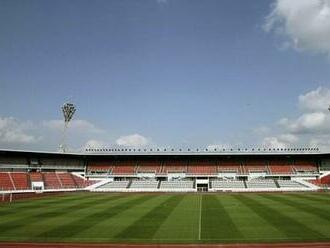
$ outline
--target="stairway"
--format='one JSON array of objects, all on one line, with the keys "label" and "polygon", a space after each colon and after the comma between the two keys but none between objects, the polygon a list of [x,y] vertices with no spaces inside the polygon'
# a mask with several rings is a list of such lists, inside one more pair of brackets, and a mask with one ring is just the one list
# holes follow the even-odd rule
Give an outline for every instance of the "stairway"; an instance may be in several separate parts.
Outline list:
[{"label": "stairway", "polygon": [[245,188],[249,188],[247,186],[246,180],[243,180],[244,186]]},{"label": "stairway", "polygon": [[132,180],[130,179],[128,184],[126,188],[130,188],[131,184],[132,184]]},{"label": "stairway", "polygon": [[277,180],[274,179],[275,184],[277,188],[280,188],[280,185],[279,185]]}]

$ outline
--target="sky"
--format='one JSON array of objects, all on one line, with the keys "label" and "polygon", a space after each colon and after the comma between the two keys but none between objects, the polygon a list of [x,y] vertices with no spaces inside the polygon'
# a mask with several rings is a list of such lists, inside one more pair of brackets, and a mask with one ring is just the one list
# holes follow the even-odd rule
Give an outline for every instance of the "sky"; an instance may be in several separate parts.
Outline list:
[{"label": "sky", "polygon": [[77,110],[67,132],[67,146],[73,151],[101,147],[207,147],[211,148],[224,147],[317,147],[330,151],[330,113],[328,109],[330,102],[330,0],[140,0],[88,0],[0,0],[0,149],[24,149],[56,151],[60,145],[63,129],[62,104],[68,101],[76,104]]}]

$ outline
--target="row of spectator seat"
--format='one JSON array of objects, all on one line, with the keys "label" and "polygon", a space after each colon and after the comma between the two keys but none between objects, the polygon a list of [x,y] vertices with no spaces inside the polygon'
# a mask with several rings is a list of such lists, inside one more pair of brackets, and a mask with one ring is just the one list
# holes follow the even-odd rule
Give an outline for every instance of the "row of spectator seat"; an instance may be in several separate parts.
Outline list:
[{"label": "row of spectator seat", "polygon": [[159,174],[166,174],[172,172],[181,172],[189,174],[208,174],[227,173],[246,174],[255,173],[278,174],[312,173],[317,173],[318,171],[317,166],[312,164],[304,165],[292,165],[276,163],[272,163],[269,165],[258,165],[254,164],[250,165],[232,164],[228,164],[216,165],[209,163],[204,162],[204,163],[191,162],[189,165],[184,165],[177,162],[177,164],[168,164],[168,163],[161,165],[160,163],[156,164],[136,165],[133,163],[129,164],[115,165],[91,165],[87,168],[89,173],[105,173],[117,175],[124,174],[149,173],[148,172]]},{"label": "row of spectator seat", "polygon": [[329,175],[322,176],[322,177],[318,179],[310,180],[310,182],[316,185],[321,186],[328,186],[329,188],[330,184],[330,175],[328,174]]},{"label": "row of spectator seat", "polygon": [[276,180],[276,181],[272,179],[259,179],[255,180],[249,180],[245,181],[241,180],[215,180],[211,181],[211,184],[212,188],[216,189],[243,188],[249,188],[253,189],[264,188],[272,189],[273,188],[305,188],[305,186],[295,181],[291,180]]},{"label": "row of spectator seat", "polygon": [[156,188],[165,189],[192,189],[193,187],[193,181],[183,181],[161,181],[161,182],[154,180],[134,180],[130,182],[131,181],[124,180],[126,181],[115,181],[109,182],[99,187],[99,189],[124,189],[128,188],[133,189],[158,189]]},{"label": "row of spectator seat", "polygon": [[[255,189],[268,188],[266,189],[279,188],[304,188],[305,186],[295,181],[289,180],[278,180],[276,181],[272,179],[260,179],[256,180],[251,180],[247,181],[239,180],[215,180],[211,181],[211,189],[241,189],[246,188]],[[194,182],[191,180],[164,181],[148,180],[135,180],[131,181],[124,180],[126,181],[115,181],[109,182],[104,185],[100,186],[99,189],[155,189],[190,189],[194,189]]]},{"label": "row of spectator seat", "polygon": [[85,180],[70,173],[64,172],[59,173],[51,172],[0,172],[0,190],[27,190],[32,188],[32,182],[44,182],[45,189],[51,189],[72,188],[81,188],[86,186],[86,180]]}]

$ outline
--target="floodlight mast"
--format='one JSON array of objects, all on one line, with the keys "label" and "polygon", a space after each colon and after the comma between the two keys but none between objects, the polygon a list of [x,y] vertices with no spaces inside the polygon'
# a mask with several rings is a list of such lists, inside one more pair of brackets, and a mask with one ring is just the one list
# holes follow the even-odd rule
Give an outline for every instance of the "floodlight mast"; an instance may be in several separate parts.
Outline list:
[{"label": "floodlight mast", "polygon": [[62,141],[60,146],[60,150],[64,153],[67,151],[66,140],[66,134],[68,127],[70,121],[71,121],[76,110],[76,108],[74,104],[70,103],[66,103],[61,107],[64,118],[64,125],[62,137]]}]

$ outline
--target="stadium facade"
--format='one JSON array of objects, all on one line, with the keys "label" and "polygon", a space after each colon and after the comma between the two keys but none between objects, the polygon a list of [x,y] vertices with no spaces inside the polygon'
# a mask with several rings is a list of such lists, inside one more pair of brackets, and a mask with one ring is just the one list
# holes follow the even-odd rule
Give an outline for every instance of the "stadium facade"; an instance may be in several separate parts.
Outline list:
[{"label": "stadium facade", "polygon": [[330,186],[330,153],[324,153],[316,148],[268,149],[182,149],[135,149],[131,148],[105,149],[88,149],[82,153],[67,153],[9,150],[0,150],[0,192],[5,193],[43,192],[87,190],[101,192],[197,192],[201,191],[218,192],[311,191],[316,191]]}]

